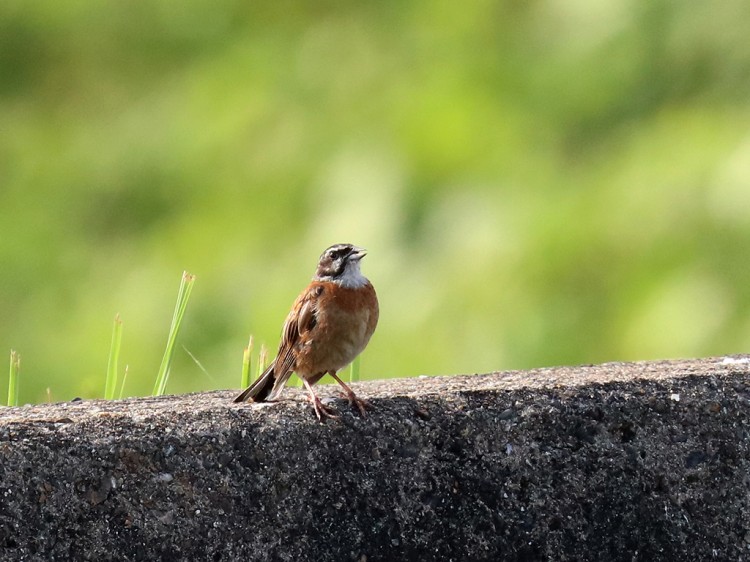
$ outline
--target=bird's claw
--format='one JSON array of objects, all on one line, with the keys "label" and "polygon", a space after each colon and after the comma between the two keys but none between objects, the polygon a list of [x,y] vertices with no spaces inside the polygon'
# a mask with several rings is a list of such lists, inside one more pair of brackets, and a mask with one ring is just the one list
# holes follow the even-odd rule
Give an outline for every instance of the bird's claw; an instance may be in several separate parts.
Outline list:
[{"label": "bird's claw", "polygon": [[336,420],[341,417],[335,413],[335,410],[323,404],[319,398],[316,395],[315,398],[311,400],[318,420],[322,423],[327,419],[332,419]]},{"label": "bird's claw", "polygon": [[372,405],[365,400],[358,397],[352,392],[350,393],[342,392],[342,396],[347,399],[351,406],[356,406],[361,414],[362,417],[366,417],[366,409],[372,409]]}]

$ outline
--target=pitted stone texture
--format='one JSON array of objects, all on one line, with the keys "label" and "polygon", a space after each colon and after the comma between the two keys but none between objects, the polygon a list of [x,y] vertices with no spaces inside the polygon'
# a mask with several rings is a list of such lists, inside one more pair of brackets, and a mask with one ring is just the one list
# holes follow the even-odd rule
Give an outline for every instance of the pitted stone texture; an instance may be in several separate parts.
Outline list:
[{"label": "pitted stone texture", "polygon": [[[750,364],[745,357],[555,368],[484,375],[405,379],[362,383],[353,387],[374,406],[364,420],[340,398],[331,403],[343,417],[320,425],[301,391],[289,388],[281,402],[264,405],[231,404],[232,391],[118,401],[94,401],[0,409],[0,560],[426,560],[749,560],[750,550]],[[336,396],[336,388],[319,387],[323,395]]]}]

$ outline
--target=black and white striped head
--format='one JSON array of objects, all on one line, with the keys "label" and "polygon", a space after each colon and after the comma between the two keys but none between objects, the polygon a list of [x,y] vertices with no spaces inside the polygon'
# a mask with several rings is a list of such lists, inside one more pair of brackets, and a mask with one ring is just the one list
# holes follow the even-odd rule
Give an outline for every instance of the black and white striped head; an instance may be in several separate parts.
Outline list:
[{"label": "black and white striped head", "polygon": [[314,280],[319,281],[332,281],[347,287],[357,287],[365,285],[368,281],[360,272],[360,261],[367,253],[365,249],[349,244],[336,244],[326,249],[320,256]]}]

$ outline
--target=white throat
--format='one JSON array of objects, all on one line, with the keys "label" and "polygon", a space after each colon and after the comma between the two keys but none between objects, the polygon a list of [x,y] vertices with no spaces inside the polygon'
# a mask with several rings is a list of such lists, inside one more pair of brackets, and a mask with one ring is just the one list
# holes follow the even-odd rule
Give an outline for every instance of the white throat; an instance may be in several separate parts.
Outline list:
[{"label": "white throat", "polygon": [[361,274],[359,261],[347,263],[344,271],[342,275],[336,279],[334,279],[334,282],[346,288],[359,288],[364,286],[369,283],[368,279]]}]

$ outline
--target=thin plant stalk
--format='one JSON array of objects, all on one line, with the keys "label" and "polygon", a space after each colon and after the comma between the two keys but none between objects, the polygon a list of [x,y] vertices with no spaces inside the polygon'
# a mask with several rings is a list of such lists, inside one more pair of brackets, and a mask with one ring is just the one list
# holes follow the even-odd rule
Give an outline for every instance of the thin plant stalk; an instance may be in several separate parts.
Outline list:
[{"label": "thin plant stalk", "polygon": [[265,344],[261,344],[259,355],[256,380],[261,376],[265,368],[265,364],[268,358],[268,350]]},{"label": "thin plant stalk", "polygon": [[349,382],[358,382],[360,379],[360,355],[351,363],[350,369],[350,373]]},{"label": "thin plant stalk", "polygon": [[195,276],[185,271],[182,276],[176,304],[164,354],[157,376],[153,391],[153,396],[160,396],[164,394],[172,363],[174,356],[175,346],[176,342],[192,288],[195,280]]},{"label": "thin plant stalk", "polygon": [[207,370],[197,357],[188,349],[183,345],[182,347],[189,356],[199,368],[206,376],[210,380],[214,383],[214,379]]},{"label": "thin plant stalk", "polygon": [[122,322],[118,313],[115,317],[110,350],[107,371],[104,396],[106,400],[110,400],[114,399],[115,392],[117,381],[118,363],[122,337]]},{"label": "thin plant stalk", "polygon": [[125,368],[119,394],[119,399],[122,399],[124,394],[124,389],[129,369],[129,365],[126,365]]},{"label": "thin plant stalk", "polygon": [[7,406],[18,406],[18,379],[20,368],[20,355],[15,350],[11,350],[10,359],[9,381],[8,388],[8,395]]},{"label": "thin plant stalk", "polygon": [[253,339],[252,334],[249,338],[248,345],[244,348],[243,355],[243,359],[241,377],[241,383],[240,387],[245,388],[249,386],[250,380],[251,360],[251,356],[253,349]]}]

